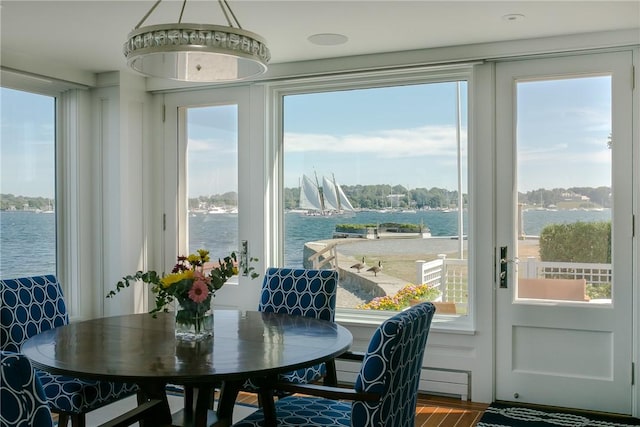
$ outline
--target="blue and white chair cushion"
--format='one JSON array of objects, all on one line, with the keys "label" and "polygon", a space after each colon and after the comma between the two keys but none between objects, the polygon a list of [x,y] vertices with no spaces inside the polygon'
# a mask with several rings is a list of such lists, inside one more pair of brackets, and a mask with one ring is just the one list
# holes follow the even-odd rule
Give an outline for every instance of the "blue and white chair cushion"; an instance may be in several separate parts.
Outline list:
[{"label": "blue and white chair cushion", "polygon": [[262,312],[271,312],[305,316],[329,321],[333,321],[335,316],[336,295],[338,279],[338,272],[333,270],[294,269],[284,268],[268,268],[265,275],[258,310]]},{"label": "blue and white chair cushion", "polygon": [[[321,398],[294,395],[280,399],[275,403],[278,426],[313,426],[396,427],[413,427],[415,423],[415,411],[420,373],[427,339],[435,309],[433,304],[427,302],[412,307],[383,322],[376,330],[371,339],[355,384],[355,391],[377,393],[381,399],[372,402],[356,401],[352,403]],[[264,413],[260,409],[238,423],[233,427],[255,427],[264,425]]]},{"label": "blue and white chair cushion", "polygon": [[[258,311],[291,314],[333,321],[335,316],[336,296],[338,281],[338,272],[334,270],[300,269],[282,268],[268,268],[264,277]],[[325,363],[279,375],[279,381],[298,383],[308,383],[318,380],[326,375],[326,366]],[[250,380],[243,385],[244,391],[255,391],[259,388]]]},{"label": "blue and white chair cushion", "polygon": [[[0,280],[0,299],[2,303],[0,310],[0,335],[1,339],[0,350],[18,352],[23,342],[36,334],[68,323],[68,315],[61,287],[55,276],[47,275],[25,278]],[[52,412],[75,414],[82,414],[134,393],[139,389],[133,384],[85,380],[59,375],[53,375],[36,369]]]},{"label": "blue and white chair cushion", "polygon": [[0,280],[0,292],[2,304],[0,308],[1,338],[1,349],[6,351],[19,352],[22,344],[29,338],[41,332],[67,324],[69,320],[65,303],[60,285],[55,277],[50,275],[24,278]]},{"label": "blue and white chair cushion", "polygon": [[53,427],[50,410],[40,382],[27,358],[21,354],[2,351],[0,355],[0,409],[0,427]]}]

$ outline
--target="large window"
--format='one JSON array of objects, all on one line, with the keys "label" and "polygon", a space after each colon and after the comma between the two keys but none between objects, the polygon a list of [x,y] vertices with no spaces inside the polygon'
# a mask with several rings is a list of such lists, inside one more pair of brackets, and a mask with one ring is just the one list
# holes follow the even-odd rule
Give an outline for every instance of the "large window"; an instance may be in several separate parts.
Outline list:
[{"label": "large window", "polygon": [[467,78],[449,80],[330,91],[309,91],[283,94],[284,184],[284,257],[286,266],[339,268],[341,272],[337,303],[338,308],[398,311],[420,300],[438,301],[439,313],[454,316],[468,315],[467,226],[468,210],[467,185]]},{"label": "large window", "polygon": [[0,202],[0,278],[12,278],[42,274],[56,274],[56,268],[55,171],[55,98],[6,88],[0,88],[1,129],[0,142],[1,163]]}]

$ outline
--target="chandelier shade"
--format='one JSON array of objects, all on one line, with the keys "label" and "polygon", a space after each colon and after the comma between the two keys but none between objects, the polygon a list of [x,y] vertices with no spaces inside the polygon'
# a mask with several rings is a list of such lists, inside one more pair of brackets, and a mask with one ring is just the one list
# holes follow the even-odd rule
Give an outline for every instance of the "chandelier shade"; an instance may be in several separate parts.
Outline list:
[{"label": "chandelier shade", "polygon": [[183,23],[173,23],[138,27],[129,33],[123,49],[129,67],[147,76],[191,82],[224,82],[244,80],[263,74],[267,69],[267,64],[270,59],[270,52],[264,40],[255,33],[231,26]]}]

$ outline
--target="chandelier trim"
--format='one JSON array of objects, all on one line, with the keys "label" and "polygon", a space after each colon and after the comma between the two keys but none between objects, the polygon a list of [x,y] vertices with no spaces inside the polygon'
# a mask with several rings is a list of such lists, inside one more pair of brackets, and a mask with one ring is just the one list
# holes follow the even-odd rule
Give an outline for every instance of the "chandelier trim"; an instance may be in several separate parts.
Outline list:
[{"label": "chandelier trim", "polygon": [[226,26],[205,24],[179,23],[162,24],[139,27],[153,10],[153,8],[137,27],[129,33],[122,49],[129,67],[148,76],[184,81],[203,82],[218,82],[244,80],[265,73],[271,56],[264,39],[253,32],[231,26]]}]

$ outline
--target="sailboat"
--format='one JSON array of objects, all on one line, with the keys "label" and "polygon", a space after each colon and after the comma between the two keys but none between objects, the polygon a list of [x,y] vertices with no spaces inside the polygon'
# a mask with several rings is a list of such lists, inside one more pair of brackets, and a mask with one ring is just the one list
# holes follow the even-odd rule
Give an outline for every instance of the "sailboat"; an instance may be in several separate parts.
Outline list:
[{"label": "sailboat", "polygon": [[331,180],[324,176],[320,187],[317,175],[315,184],[308,176],[303,175],[300,186],[300,199],[299,208],[307,210],[307,215],[327,216],[332,215],[349,213],[353,213],[355,210],[342,189],[335,181],[335,177]]}]

